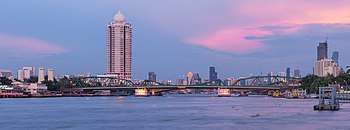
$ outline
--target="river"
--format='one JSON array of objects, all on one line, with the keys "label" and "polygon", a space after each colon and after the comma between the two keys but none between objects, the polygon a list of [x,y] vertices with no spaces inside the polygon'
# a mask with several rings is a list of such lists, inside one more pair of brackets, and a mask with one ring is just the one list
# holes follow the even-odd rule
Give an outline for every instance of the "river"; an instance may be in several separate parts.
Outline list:
[{"label": "river", "polygon": [[168,95],[164,96],[144,97],[125,96],[127,97],[73,97],[51,98],[33,98],[11,99],[0,99],[0,129],[6,130],[23,129],[32,129],[36,130],[45,129],[79,129],[83,130],[88,129],[98,129],[102,130],[107,129],[121,130],[138,129],[150,129],[154,130],[173,129],[177,130],[188,129],[211,129],[215,130],[228,129],[257,129],[261,130],[268,129],[320,129],[324,130],[333,129],[350,129],[350,104],[341,104],[341,111],[313,111],[313,105],[317,104],[318,100],[312,99],[291,99],[275,98],[264,96],[234,97],[217,97],[214,95]]}]

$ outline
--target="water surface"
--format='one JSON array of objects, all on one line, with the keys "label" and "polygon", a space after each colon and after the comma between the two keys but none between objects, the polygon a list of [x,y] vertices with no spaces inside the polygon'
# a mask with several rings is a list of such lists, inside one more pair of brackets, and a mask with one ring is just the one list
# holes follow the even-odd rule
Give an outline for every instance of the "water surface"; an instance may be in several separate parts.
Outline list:
[{"label": "water surface", "polygon": [[325,130],[332,129],[350,129],[350,104],[343,104],[340,111],[314,111],[312,106],[316,104],[318,100],[306,99],[291,99],[275,98],[264,96],[236,97],[217,97],[214,95],[169,95],[160,97],[135,97],[131,96],[123,97],[73,97],[51,98],[8,99],[0,99],[0,123],[1,129],[7,130],[18,129],[87,129],[116,129],[120,130],[135,129],[152,129],[156,130],[167,129],[233,129],[321,129]]}]

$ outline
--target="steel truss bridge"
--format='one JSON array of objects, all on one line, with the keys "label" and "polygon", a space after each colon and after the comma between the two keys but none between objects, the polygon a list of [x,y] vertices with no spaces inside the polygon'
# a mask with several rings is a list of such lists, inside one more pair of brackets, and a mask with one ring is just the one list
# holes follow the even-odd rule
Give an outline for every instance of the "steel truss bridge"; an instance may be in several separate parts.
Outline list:
[{"label": "steel truss bridge", "polygon": [[154,82],[147,80],[142,81],[144,82],[136,83],[132,82],[131,80],[121,79],[110,77],[91,77],[73,78],[71,82],[72,85],[85,90],[123,90],[140,88],[153,89],[216,89],[220,88],[235,89],[255,89],[272,90],[285,89],[289,89],[300,88],[300,83],[299,85],[300,80],[299,78],[280,76],[251,76],[253,77],[240,78],[231,85],[225,85],[221,80],[217,80],[212,82],[208,82],[192,85],[171,85],[163,84],[158,82]]}]

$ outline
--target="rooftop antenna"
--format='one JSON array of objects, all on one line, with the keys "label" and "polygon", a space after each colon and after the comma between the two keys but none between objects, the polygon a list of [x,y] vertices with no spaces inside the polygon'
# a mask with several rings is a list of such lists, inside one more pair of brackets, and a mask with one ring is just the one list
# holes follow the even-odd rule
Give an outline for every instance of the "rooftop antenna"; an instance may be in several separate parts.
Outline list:
[{"label": "rooftop antenna", "polygon": [[327,43],[328,39],[328,32],[326,35],[326,39],[325,43]]}]

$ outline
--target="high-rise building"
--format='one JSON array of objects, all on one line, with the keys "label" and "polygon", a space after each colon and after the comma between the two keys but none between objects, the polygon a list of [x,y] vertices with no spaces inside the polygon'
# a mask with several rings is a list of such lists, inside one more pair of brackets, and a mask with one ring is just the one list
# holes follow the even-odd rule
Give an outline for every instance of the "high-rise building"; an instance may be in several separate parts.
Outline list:
[{"label": "high-rise building", "polygon": [[286,80],[289,81],[291,80],[291,73],[290,68],[287,68],[286,71]]},{"label": "high-rise building", "polygon": [[201,79],[199,73],[195,74],[194,74],[192,79],[194,80],[192,81],[194,85],[195,84],[200,84],[201,83]]},{"label": "high-rise building", "polygon": [[45,81],[44,68],[40,67],[39,69],[38,67],[38,83],[43,83],[41,82]]},{"label": "high-rise building", "polygon": [[176,79],[176,85],[184,85],[184,79],[183,78],[180,78]]},{"label": "high-rise building", "polygon": [[22,69],[20,70],[18,70],[17,77],[18,80],[23,81],[24,81],[24,73]]},{"label": "high-rise building", "polygon": [[229,86],[231,83],[230,79],[225,79],[223,82],[225,86]]},{"label": "high-rise building", "polygon": [[274,76],[273,72],[271,71],[266,75],[268,76],[267,81],[268,84],[271,84],[273,82],[273,78],[270,76]]},{"label": "high-rise building", "polygon": [[322,76],[321,77],[329,75],[338,76],[338,73],[339,69],[337,64],[334,60],[328,59],[321,59],[323,60],[315,61],[314,74],[318,76]]},{"label": "high-rise building", "polygon": [[32,77],[31,70],[27,69],[23,69],[23,73],[24,77],[23,75],[24,79],[30,79],[31,75]]},{"label": "high-rise building", "polygon": [[8,78],[13,76],[12,73],[12,71],[8,70],[0,70],[0,77],[4,77]]},{"label": "high-rise building", "polygon": [[279,71],[278,76],[286,77],[286,73],[284,72],[280,72]]},{"label": "high-rise building", "polygon": [[287,79],[285,78],[281,78],[284,77],[286,77],[286,72],[279,72],[278,76],[283,76],[280,78],[278,79],[281,81],[285,81]]},{"label": "high-rise building", "polygon": [[327,52],[328,54],[328,50],[327,41],[323,42],[320,42],[318,47],[317,48],[317,60],[327,59],[328,57]]},{"label": "high-rise building", "polygon": [[294,77],[297,78],[301,78],[300,70],[299,69],[295,69],[294,72]]},{"label": "high-rise building", "polygon": [[229,86],[233,85],[236,81],[233,77],[231,77],[224,80],[224,85]]},{"label": "high-rise building", "polygon": [[339,59],[339,51],[334,51],[332,54],[332,60],[333,60],[339,65],[338,61]]},{"label": "high-rise building", "polygon": [[[240,77],[237,79],[240,80],[239,84],[240,86],[246,86],[247,85],[247,80],[245,80],[244,78],[246,78],[246,77]],[[243,80],[242,80],[243,79]]]},{"label": "high-rise building", "polygon": [[131,79],[132,77],[132,28],[130,23],[126,23],[125,20],[125,16],[120,12],[118,12],[114,17],[114,22],[108,24],[107,27],[107,74],[118,78],[125,79]]},{"label": "high-rise building", "polygon": [[156,76],[155,72],[149,72],[148,75],[148,79],[151,81],[156,82]]},{"label": "high-rise building", "polygon": [[187,77],[187,84],[189,85],[193,85],[194,80],[193,79],[193,73],[192,72],[188,72]]},{"label": "high-rise building", "polygon": [[172,85],[172,80],[161,80],[160,82],[166,85]]},{"label": "high-rise building", "polygon": [[217,72],[215,71],[215,67],[210,67],[209,70],[209,81],[212,82],[216,80],[217,80]]},{"label": "high-rise building", "polygon": [[[21,69],[26,70],[28,70],[29,79],[31,76],[36,76],[36,68],[34,67],[24,67]],[[25,78],[27,78],[26,76]]]},{"label": "high-rise building", "polygon": [[18,80],[23,81],[25,80],[23,79],[30,79],[30,77],[36,76],[36,72],[35,67],[24,67],[20,70],[18,70],[18,77],[17,75]]},{"label": "high-rise building", "polygon": [[240,83],[241,86],[246,86],[247,84],[246,80],[241,80]]},{"label": "high-rise building", "polygon": [[47,70],[48,80],[49,81],[54,81],[54,73],[52,68],[50,68]]}]

